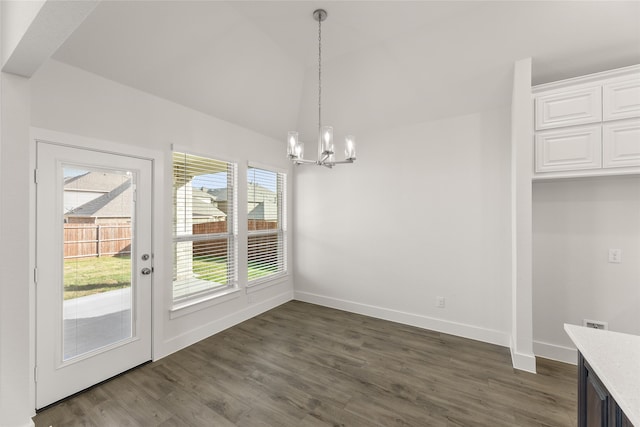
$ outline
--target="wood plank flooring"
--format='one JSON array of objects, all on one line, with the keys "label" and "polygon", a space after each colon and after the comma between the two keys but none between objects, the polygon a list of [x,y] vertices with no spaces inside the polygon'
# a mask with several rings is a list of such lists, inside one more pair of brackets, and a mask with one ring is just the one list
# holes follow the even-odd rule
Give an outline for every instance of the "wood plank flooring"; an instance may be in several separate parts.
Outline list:
[{"label": "wood plank flooring", "polygon": [[34,419],[36,426],[388,426],[576,426],[576,366],[538,359],[538,375],[513,370],[508,349],[484,343],[296,301],[292,301],[153,363],[145,365],[41,412]]}]

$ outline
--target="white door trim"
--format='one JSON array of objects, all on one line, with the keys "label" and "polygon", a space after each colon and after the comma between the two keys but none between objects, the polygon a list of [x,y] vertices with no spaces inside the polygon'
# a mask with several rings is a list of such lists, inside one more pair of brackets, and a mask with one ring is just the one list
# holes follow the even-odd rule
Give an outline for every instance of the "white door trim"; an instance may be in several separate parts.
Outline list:
[{"label": "white door trim", "polygon": [[[36,165],[36,141],[40,141],[103,152],[111,154],[118,154],[152,161],[152,186],[153,190],[152,211],[152,251],[156,260],[160,261],[164,259],[166,250],[161,243],[166,240],[164,227],[165,219],[164,208],[166,192],[162,191],[165,171],[163,166],[165,155],[163,151],[101,139],[87,137],[35,127],[31,127],[28,146],[30,162],[30,166],[28,171],[30,186],[29,233],[30,253],[29,266],[32,273],[35,269],[36,242],[35,226],[36,222],[36,187],[33,176]],[[152,316],[151,356],[153,361],[162,356],[160,351],[163,340],[163,315],[162,304],[164,291],[163,287],[166,282],[166,269],[160,263],[156,263],[154,269],[154,275],[151,306]],[[33,368],[30,373],[29,384],[29,397],[35,408],[36,396],[35,371],[36,361],[36,302],[35,283],[33,279],[33,274],[29,273],[31,278],[29,282],[29,350],[29,363]]]}]

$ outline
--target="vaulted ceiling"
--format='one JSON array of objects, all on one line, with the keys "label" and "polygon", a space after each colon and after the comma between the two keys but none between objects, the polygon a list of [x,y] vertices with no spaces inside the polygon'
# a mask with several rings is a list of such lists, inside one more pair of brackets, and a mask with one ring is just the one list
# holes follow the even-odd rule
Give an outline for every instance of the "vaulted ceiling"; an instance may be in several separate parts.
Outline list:
[{"label": "vaulted ceiling", "polygon": [[335,125],[337,137],[346,132],[359,134],[502,106],[510,104],[513,62],[532,56],[534,84],[640,63],[640,2],[506,1],[255,1],[103,1],[54,54],[55,59],[284,141],[287,130],[300,129],[310,140],[317,125],[317,24],[311,17],[313,10],[322,6],[330,15],[323,25],[323,116],[326,123]]}]

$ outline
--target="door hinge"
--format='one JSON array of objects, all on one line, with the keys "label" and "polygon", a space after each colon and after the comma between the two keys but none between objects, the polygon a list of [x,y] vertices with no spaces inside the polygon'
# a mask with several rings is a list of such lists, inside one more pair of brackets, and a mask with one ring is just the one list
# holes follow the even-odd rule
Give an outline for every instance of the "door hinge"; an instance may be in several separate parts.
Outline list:
[{"label": "door hinge", "polygon": [[34,269],[34,275],[33,279],[35,284],[39,283],[38,282],[38,269],[36,266]]},{"label": "door hinge", "polygon": [[39,172],[39,170],[38,169],[34,169],[34,183],[37,184],[38,184]]},{"label": "door hinge", "polygon": [[34,368],[34,382],[37,382],[38,380],[38,368],[36,365]]}]

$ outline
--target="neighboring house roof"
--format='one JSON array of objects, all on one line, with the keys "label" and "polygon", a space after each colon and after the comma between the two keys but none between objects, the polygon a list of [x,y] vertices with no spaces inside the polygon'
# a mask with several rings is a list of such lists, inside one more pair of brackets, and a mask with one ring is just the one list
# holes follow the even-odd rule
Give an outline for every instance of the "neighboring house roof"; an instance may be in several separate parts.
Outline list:
[{"label": "neighboring house roof", "polygon": [[124,176],[119,174],[98,172],[87,172],[87,173],[65,179],[64,186],[64,191],[88,191],[109,192],[111,191],[123,183]]},{"label": "neighboring house roof", "polygon": [[253,220],[257,220],[274,221],[278,219],[277,197],[276,193],[258,184],[249,182],[248,185],[248,219]]},{"label": "neighboring house roof", "polygon": [[66,178],[64,184],[64,199],[65,215],[72,217],[101,217],[105,218],[112,217],[127,218],[131,216],[131,179],[123,174],[90,171],[83,174]]},{"label": "neighboring house roof", "polygon": [[66,213],[65,216],[76,217],[131,217],[132,191],[131,180],[127,180],[108,192],[103,194],[95,199],[77,207]]},{"label": "neighboring house roof", "polygon": [[210,217],[226,217],[226,214],[217,207],[213,196],[205,191],[193,188],[192,193],[192,207],[193,217],[205,218]]},{"label": "neighboring house roof", "polygon": [[264,220],[265,218],[265,208],[263,203],[258,203],[248,214],[248,219],[253,220]]},{"label": "neighboring house roof", "polygon": [[[127,218],[131,216],[132,187],[130,178],[123,182],[123,175],[96,172],[90,172],[74,177],[65,180],[65,192],[80,193],[95,193],[97,197],[68,211],[65,215],[69,217],[97,217],[106,218],[123,217]],[[202,219],[211,218],[223,218],[227,215],[217,208],[214,197],[208,192],[193,188],[192,193],[192,211],[193,217]]]},{"label": "neighboring house roof", "polygon": [[[277,194],[273,191],[258,184],[249,182],[248,185],[248,219],[253,220],[268,220],[270,221],[277,220],[278,211],[277,210]],[[227,188],[208,189],[207,191],[217,202],[227,202]]]},{"label": "neighboring house roof", "polygon": [[[248,185],[248,202],[262,202],[267,200],[271,203],[277,204],[277,194],[274,192],[258,184],[249,182]],[[212,195],[217,202],[227,201],[227,188],[217,188],[205,190],[211,195]]]},{"label": "neighboring house roof", "polygon": [[213,189],[209,189],[205,191],[209,194],[213,197],[216,202],[226,202],[227,200],[227,188],[217,188]]},{"label": "neighboring house roof", "polygon": [[276,204],[277,202],[277,195],[275,192],[268,189],[256,183],[248,182],[248,200],[251,202],[260,202],[267,201]]}]

